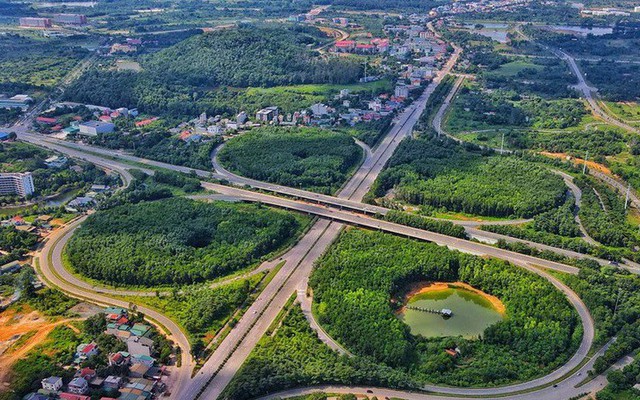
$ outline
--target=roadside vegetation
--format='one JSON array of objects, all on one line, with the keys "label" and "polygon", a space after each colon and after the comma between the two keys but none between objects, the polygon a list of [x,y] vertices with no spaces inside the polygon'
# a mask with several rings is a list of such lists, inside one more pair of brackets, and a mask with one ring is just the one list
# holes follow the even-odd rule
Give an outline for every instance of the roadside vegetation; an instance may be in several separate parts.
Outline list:
[{"label": "roadside vegetation", "polygon": [[232,171],[253,179],[329,194],[334,193],[347,179],[352,171],[362,159],[362,151],[350,136],[316,128],[285,128],[267,127],[257,129],[228,141],[219,154],[220,162]]},{"label": "roadside vegetation", "polygon": [[66,251],[70,264],[77,272],[112,285],[137,285],[148,286],[168,284],[189,284],[213,279],[250,266],[269,254],[286,245],[300,231],[302,219],[286,212],[269,209],[259,205],[231,204],[222,202],[204,203],[182,198],[175,198],[158,201],[118,206],[92,215],[78,230],[67,246]]}]

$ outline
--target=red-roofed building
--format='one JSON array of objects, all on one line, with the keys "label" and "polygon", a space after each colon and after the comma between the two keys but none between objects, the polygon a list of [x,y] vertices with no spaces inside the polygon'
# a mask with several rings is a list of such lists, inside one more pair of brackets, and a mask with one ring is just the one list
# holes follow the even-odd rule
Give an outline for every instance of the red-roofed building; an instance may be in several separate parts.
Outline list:
[{"label": "red-roofed building", "polygon": [[362,43],[356,45],[356,51],[359,53],[369,54],[374,52],[375,48],[375,46],[371,44],[362,44]]},{"label": "red-roofed building", "polygon": [[336,50],[336,51],[347,52],[352,51],[356,46],[356,42],[352,40],[343,40],[341,41],[336,41],[335,45],[334,46]]},{"label": "red-roofed building", "polygon": [[57,118],[41,117],[37,117],[36,120],[39,123],[47,124],[52,125],[56,124],[58,122]]},{"label": "red-roofed building", "polygon": [[129,323],[129,321],[127,317],[126,316],[122,316],[114,323],[117,325],[125,325]]},{"label": "red-roofed building", "polygon": [[91,400],[91,396],[82,395],[78,394],[68,393],[64,392],[66,393],[62,393],[59,395],[60,399],[65,400]]},{"label": "red-roofed building", "polygon": [[62,126],[58,124],[58,125],[53,126],[51,129],[53,131],[60,131],[62,128]]},{"label": "red-roofed building", "polygon": [[159,119],[156,117],[152,118],[151,118],[139,121],[135,123],[135,125],[136,127],[140,127],[148,125],[157,120]]},{"label": "red-roofed building", "polygon": [[107,115],[104,115],[99,117],[99,120],[105,122],[111,122],[112,120],[112,118],[111,117]]},{"label": "red-roofed building", "polygon": [[96,375],[96,371],[88,367],[86,367],[77,372],[75,377],[81,377],[88,381],[92,380]]}]

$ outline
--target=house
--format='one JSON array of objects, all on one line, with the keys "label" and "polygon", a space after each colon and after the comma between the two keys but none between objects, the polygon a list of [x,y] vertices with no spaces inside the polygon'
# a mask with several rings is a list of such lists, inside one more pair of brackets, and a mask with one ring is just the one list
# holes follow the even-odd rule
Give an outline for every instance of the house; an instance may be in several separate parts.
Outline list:
[{"label": "house", "polygon": [[80,377],[84,378],[88,382],[92,380],[96,375],[96,371],[88,367],[86,367],[76,372],[75,377]]},{"label": "house", "polygon": [[135,323],[131,329],[130,330],[132,335],[139,336],[143,336],[149,332],[150,330],[150,326],[143,324],[139,323]]},{"label": "house", "polygon": [[50,400],[50,396],[39,393],[30,393],[24,397],[23,396],[23,400]]},{"label": "house", "polygon": [[131,355],[131,364],[133,365],[138,364],[142,364],[148,367],[152,367],[155,363],[155,359],[149,356],[141,355]]},{"label": "house", "polygon": [[4,141],[9,140],[10,136],[11,135],[7,132],[0,132],[0,141]]},{"label": "house", "polygon": [[88,381],[81,377],[77,377],[79,378],[74,378],[67,386],[69,392],[75,394],[84,394],[88,392]]},{"label": "house", "polygon": [[109,354],[108,359],[109,366],[119,366],[128,365],[130,361],[130,356],[128,352],[120,351],[121,352],[113,353]]},{"label": "house", "polygon": [[120,394],[119,400],[142,400],[151,399],[153,391],[155,387],[155,382],[153,381],[141,378],[137,378],[130,381],[124,388],[120,389],[121,396]]},{"label": "house", "polygon": [[329,107],[324,104],[320,103],[315,103],[317,104],[313,104],[310,108],[314,116],[322,116],[327,115],[332,111]]},{"label": "house", "polygon": [[104,192],[110,189],[109,186],[103,185],[99,185],[95,184],[91,186],[91,191],[99,193]]},{"label": "house", "polygon": [[61,393],[59,396],[61,400],[91,400],[91,398],[92,397],[81,394],[73,393]]},{"label": "house", "polygon": [[94,343],[91,343],[87,344],[80,344],[77,348],[76,354],[76,358],[81,361],[83,361],[93,356],[98,354],[98,348],[96,344]]},{"label": "house", "polygon": [[104,313],[108,321],[112,321],[112,322],[116,321],[122,317],[123,316],[128,316],[128,312],[126,309],[118,307],[109,307],[105,308]]},{"label": "house", "polygon": [[151,356],[151,348],[137,341],[138,337],[131,336],[127,341],[128,352],[133,355],[140,355]]},{"label": "house", "polygon": [[342,40],[340,41],[336,41],[334,45],[335,50],[338,52],[349,52],[356,48],[356,42],[352,40]]},{"label": "house", "polygon": [[106,377],[103,383],[103,387],[106,389],[118,390],[121,387],[122,383],[122,378],[118,376],[113,376],[111,375]]},{"label": "house", "polygon": [[77,211],[80,209],[89,207],[94,204],[95,200],[91,197],[87,197],[79,196],[72,200],[67,204],[67,208],[73,211]]},{"label": "house", "polygon": [[59,391],[62,388],[63,384],[62,378],[53,376],[41,380],[41,384],[43,389],[48,391],[55,392]]},{"label": "house", "polygon": [[143,364],[134,364],[130,367],[129,372],[129,376],[133,378],[143,378],[147,373],[151,367]]},{"label": "house", "polygon": [[62,168],[63,167],[67,164],[68,160],[66,157],[60,156],[54,156],[47,158],[45,161],[47,168],[56,169]]},{"label": "house", "polygon": [[256,113],[256,119],[263,122],[268,122],[274,120],[276,120],[278,116],[278,107],[274,106],[270,106],[272,107],[267,107],[260,110]]},{"label": "house", "polygon": [[156,117],[152,118],[150,118],[135,122],[135,126],[138,127],[142,127],[150,124],[154,122],[159,119]]},{"label": "house", "polygon": [[113,123],[100,121],[89,121],[78,124],[79,133],[84,135],[91,136],[97,136],[98,134],[109,133],[113,132],[115,130],[115,126]]}]

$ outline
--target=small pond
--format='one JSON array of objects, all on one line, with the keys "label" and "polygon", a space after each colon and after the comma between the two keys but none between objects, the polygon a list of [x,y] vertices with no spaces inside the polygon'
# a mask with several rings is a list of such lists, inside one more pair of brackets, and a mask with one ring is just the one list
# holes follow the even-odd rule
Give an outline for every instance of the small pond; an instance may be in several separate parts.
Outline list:
[{"label": "small pond", "polygon": [[[475,338],[482,334],[486,328],[502,320],[505,316],[504,305],[496,298],[464,284],[433,283],[414,291],[408,298],[406,303],[399,316],[411,329],[411,334],[430,337],[462,336],[466,338]],[[452,311],[452,316],[447,318],[439,314],[420,310],[415,308],[435,310],[447,309]]]}]

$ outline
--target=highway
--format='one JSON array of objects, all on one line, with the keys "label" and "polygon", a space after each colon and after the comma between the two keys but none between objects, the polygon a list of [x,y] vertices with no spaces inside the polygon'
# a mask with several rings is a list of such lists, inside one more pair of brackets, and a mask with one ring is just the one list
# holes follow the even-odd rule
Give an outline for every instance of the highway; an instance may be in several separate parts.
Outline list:
[{"label": "highway", "polygon": [[[293,292],[306,292],[307,282],[314,264],[337,237],[343,226],[326,220],[320,220],[293,250],[285,256],[287,262],[259,298],[243,316],[238,325],[239,329],[235,334],[227,336],[205,364],[190,386],[190,390],[185,392],[185,399],[201,393],[200,397],[204,399],[216,399],[226,387],[287,301]],[[427,87],[422,95],[398,117],[397,121],[371,155],[367,157],[360,167],[338,194],[338,198],[351,200],[355,203],[359,203],[403,138],[411,135],[413,127],[418,120],[430,95],[443,77],[450,72],[460,53],[458,48],[433,82]],[[307,247],[301,244],[305,240],[310,241],[309,236],[316,240]],[[299,253],[306,249],[306,253],[301,258]],[[354,203],[351,207],[363,208]]]},{"label": "highway", "polygon": [[[248,180],[239,180],[234,176],[226,175],[222,169],[216,168],[216,173],[205,171],[194,171],[201,177],[225,179],[236,185],[248,184],[253,187],[306,200],[305,202],[248,191],[230,186],[202,183],[224,195],[236,196],[313,214],[322,217],[296,245],[282,257],[285,264],[207,361],[197,375],[186,384],[187,379],[183,379],[191,369],[191,361],[187,351],[182,356],[189,359],[183,366],[173,396],[178,399],[217,398],[231,380],[292,294],[304,292],[314,263],[336,238],[345,224],[377,229],[417,239],[430,241],[469,253],[500,258],[549,278],[552,283],[566,294],[568,299],[577,309],[584,327],[584,334],[579,349],[567,364],[551,375],[515,387],[533,388],[567,372],[584,358],[593,340],[593,323],[587,310],[576,295],[538,267],[575,274],[577,268],[507,251],[483,244],[450,237],[376,219],[353,211],[370,214],[388,211],[380,207],[365,205],[360,202],[403,138],[410,136],[430,96],[439,82],[453,67],[461,50],[456,48],[452,57],[425,92],[397,118],[397,122],[375,150],[368,154],[362,165],[336,197],[320,195],[300,190]],[[142,159],[118,152],[68,142],[62,143],[54,139],[32,134],[22,128],[18,133],[19,138],[116,170],[137,168],[126,162],[133,162],[153,167],[166,168],[189,173],[192,169]],[[73,285],[70,277],[60,278],[52,271],[58,267],[48,265],[47,256],[40,256],[43,273],[51,283],[74,295],[109,304],[117,304],[114,300],[89,288]],[[139,309],[168,328],[181,347],[188,348],[188,342],[182,343],[181,332],[170,320],[141,306]],[[490,393],[509,393],[514,387],[484,389]],[[476,389],[434,388],[439,391],[460,390],[471,393]],[[138,168],[151,173],[151,168]],[[51,260],[61,255],[55,252]]]}]

